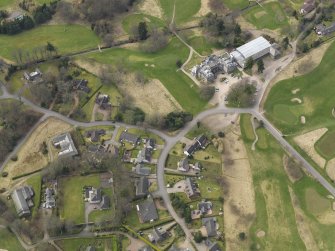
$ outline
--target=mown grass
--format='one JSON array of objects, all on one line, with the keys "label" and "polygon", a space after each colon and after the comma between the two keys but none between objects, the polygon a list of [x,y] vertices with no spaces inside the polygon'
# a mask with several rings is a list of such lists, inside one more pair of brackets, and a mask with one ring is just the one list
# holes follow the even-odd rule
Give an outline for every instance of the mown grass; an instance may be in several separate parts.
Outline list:
[{"label": "mown grass", "polygon": [[[173,38],[167,47],[155,53],[147,53],[131,49],[117,48],[113,48],[100,53],[92,53],[85,56],[87,58],[93,59],[103,64],[122,65],[132,71],[141,71],[149,78],[159,79],[171,94],[185,110],[195,114],[201,111],[206,106],[206,101],[202,100],[199,95],[197,86],[193,83],[191,79],[180,71],[177,71],[176,63],[179,59],[183,61],[188,57],[189,49],[176,38]],[[146,67],[145,64],[152,64],[156,67]]]},{"label": "mown grass", "polygon": [[273,30],[275,29],[282,28],[289,25],[288,21],[288,17],[287,17],[285,12],[281,6],[280,3],[276,2],[270,2],[272,3],[268,3],[262,4],[263,7],[257,5],[248,10],[243,14],[247,21],[248,21],[254,25],[259,29],[263,29],[265,28]]},{"label": "mown grass", "polygon": [[321,155],[322,156],[328,160],[329,160],[335,157],[335,150],[334,152],[335,146],[335,131],[331,131],[330,133],[329,131],[321,137],[316,143],[314,147],[316,148],[316,149]]},{"label": "mown grass", "polygon": [[[326,127],[330,129],[335,126],[335,120],[332,114],[332,110],[334,107],[333,97],[335,96],[335,91],[333,79],[335,78],[335,73],[334,69],[335,65],[335,43],[332,43],[325,54],[319,66],[317,67],[311,72],[305,75],[281,81],[272,88],[268,96],[264,106],[268,119],[279,129],[285,134],[295,134],[301,132],[302,130],[307,131],[317,128]],[[297,97],[297,95],[301,96],[303,100],[302,104],[298,104],[291,102],[292,98]],[[298,122],[298,118],[302,115],[306,117],[306,124],[302,125]],[[296,95],[292,94],[292,90],[300,88],[300,90]],[[283,108],[279,109],[277,108],[282,106],[285,106]]]},{"label": "mown grass", "polygon": [[14,61],[14,57],[13,54],[19,50],[24,51],[23,55],[27,52],[32,53],[33,48],[38,48],[46,46],[47,42],[51,42],[56,47],[59,54],[64,54],[76,52],[84,50],[97,48],[99,43],[101,42],[100,38],[92,31],[87,27],[79,25],[42,25],[31,30],[20,33],[16,35],[8,36],[10,35],[0,35],[0,56],[9,60]]},{"label": "mown grass", "polygon": [[20,244],[20,243],[16,238],[14,234],[10,232],[5,228],[4,229],[0,228],[0,249],[10,250],[17,251],[25,250]]},{"label": "mown grass", "polygon": [[201,5],[201,1],[199,0],[160,0],[160,4],[163,10],[165,17],[166,21],[171,21],[171,20],[173,16],[174,5],[175,3],[175,23],[180,25],[181,24],[191,20],[194,15],[200,10]]},{"label": "mown grass", "polygon": [[62,178],[60,181],[61,197],[63,208],[60,209],[61,218],[71,220],[78,224],[80,223],[84,223],[84,211],[83,186],[90,186],[99,187],[100,181],[99,175],[91,175],[89,176],[79,176]]}]

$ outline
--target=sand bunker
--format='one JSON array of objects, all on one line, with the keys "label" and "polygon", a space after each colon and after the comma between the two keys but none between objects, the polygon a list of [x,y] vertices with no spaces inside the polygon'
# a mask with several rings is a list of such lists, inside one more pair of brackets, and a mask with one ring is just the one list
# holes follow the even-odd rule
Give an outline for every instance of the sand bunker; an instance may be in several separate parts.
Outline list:
[{"label": "sand bunker", "polygon": [[259,230],[256,234],[257,237],[259,238],[263,238],[265,235],[265,231],[261,230]]},{"label": "sand bunker", "polygon": [[333,159],[332,159],[329,161],[328,162],[326,168],[326,172],[329,177],[333,180],[335,180],[335,158]]},{"label": "sand bunker", "polygon": [[294,95],[298,93],[300,90],[299,88],[292,90],[292,94],[294,94]]},{"label": "sand bunker", "polygon": [[298,98],[292,98],[291,101],[292,102],[301,104],[302,102],[302,100]]},{"label": "sand bunker", "polygon": [[322,128],[315,130],[298,136],[294,138],[294,140],[298,145],[298,146],[306,152],[312,159],[312,160],[322,168],[324,168],[326,163],[326,161],[323,157],[318,154],[314,147],[315,143],[329,130],[326,128]]},{"label": "sand bunker", "polygon": [[306,123],[306,119],[305,116],[301,116],[300,119],[301,124],[305,124]]}]

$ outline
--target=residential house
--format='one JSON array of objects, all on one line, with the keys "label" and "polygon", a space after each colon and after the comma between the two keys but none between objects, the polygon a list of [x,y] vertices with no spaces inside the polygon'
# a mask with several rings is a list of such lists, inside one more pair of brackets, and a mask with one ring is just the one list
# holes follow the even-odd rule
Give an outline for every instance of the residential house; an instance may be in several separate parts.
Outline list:
[{"label": "residential house", "polygon": [[327,26],[324,24],[323,23],[316,26],[315,29],[316,34],[320,36],[326,36],[334,32],[335,32],[335,22],[333,22],[333,23],[328,26]]},{"label": "residential house", "polygon": [[150,151],[155,150],[156,145],[156,141],[153,139],[149,139],[151,138],[147,139],[146,138],[145,147],[146,148],[152,150]]},{"label": "residential house", "polygon": [[152,232],[148,235],[148,239],[153,243],[157,243],[161,242],[165,240],[169,237],[169,233],[166,231],[162,229],[157,229],[159,228],[154,227]]},{"label": "residential house", "polygon": [[185,192],[190,199],[196,198],[200,196],[200,192],[197,186],[194,181],[194,180],[189,177],[187,177],[185,181],[186,185],[185,186]]},{"label": "residential house", "polygon": [[153,251],[153,249],[149,246],[145,246],[139,249],[137,250],[140,251]]},{"label": "residential house", "polygon": [[78,152],[75,146],[71,136],[70,133],[65,133],[55,137],[52,141],[53,145],[60,148],[60,152],[58,154],[59,157],[63,157],[74,156],[78,154]]},{"label": "residential house", "polygon": [[102,198],[102,200],[100,208],[101,210],[105,210],[110,208],[110,200],[109,196],[105,195],[103,195]]},{"label": "residential house", "polygon": [[187,145],[184,149],[184,154],[188,156],[194,155],[193,154],[194,152],[200,149],[205,149],[207,145],[207,137],[204,135],[200,135],[194,139],[191,145]]},{"label": "residential house", "polygon": [[202,220],[202,224],[205,228],[206,229],[207,237],[215,237],[217,234],[217,221],[215,217],[210,217],[208,218],[203,218]]},{"label": "residential house", "polygon": [[101,130],[97,130],[87,131],[85,136],[87,137],[85,138],[90,138],[92,142],[98,142],[100,141],[100,137],[106,134],[106,131],[103,129],[99,129]]},{"label": "residential house", "polygon": [[137,215],[138,213],[139,220],[141,223],[152,222],[158,219],[158,215],[156,207],[154,202],[152,198],[149,198],[145,200],[136,205]]},{"label": "residential house", "polygon": [[54,194],[54,190],[51,188],[46,188],[45,195],[45,203],[43,203],[43,207],[49,209],[54,208],[56,206],[56,202]]},{"label": "residential house", "polygon": [[109,95],[100,93],[99,91],[96,97],[95,102],[99,107],[99,108],[103,110],[110,109],[112,105],[111,106],[110,99]]},{"label": "residential house", "polygon": [[144,167],[143,164],[137,164],[136,166],[132,168],[132,171],[139,175],[147,176],[150,175],[151,171],[151,168],[149,167]]},{"label": "residential house", "polygon": [[26,217],[31,215],[31,213],[30,208],[34,206],[33,200],[32,199],[34,195],[34,192],[31,186],[24,186],[17,189],[16,189],[12,192],[11,197],[14,203],[17,213],[20,217]]},{"label": "residential house", "polygon": [[305,15],[309,13],[315,9],[316,7],[316,5],[315,0],[306,0],[300,9],[300,13],[301,15]]},{"label": "residential house", "polygon": [[90,247],[89,245],[86,249],[86,251],[96,251],[95,247],[90,245]]},{"label": "residential house", "polygon": [[34,81],[40,78],[41,76],[42,78],[42,72],[37,68],[36,67],[35,71],[28,73],[29,72],[24,72],[24,78],[28,81]]},{"label": "residential house", "polygon": [[187,158],[184,158],[178,162],[178,171],[184,172],[188,172],[190,169],[190,165]]},{"label": "residential house", "polygon": [[134,134],[126,132],[127,131],[123,131],[120,136],[119,141],[120,142],[122,143],[127,142],[135,146],[139,143],[140,139],[140,137]]},{"label": "residential house", "polygon": [[149,193],[148,189],[149,189],[150,184],[148,178],[144,176],[141,177],[135,181],[136,195],[136,197],[140,198],[141,197],[146,197]]},{"label": "residential house", "polygon": [[72,89],[75,91],[79,90],[85,92],[85,93],[89,93],[91,90],[88,86],[88,81],[84,79],[76,79],[72,81]]},{"label": "residential house", "polygon": [[85,187],[85,201],[90,203],[91,204],[97,204],[101,202],[102,198],[102,193],[100,188],[89,187]]},{"label": "residential house", "polygon": [[208,201],[203,201],[198,204],[198,209],[201,213],[202,215],[211,214],[212,212],[213,205],[212,202]]},{"label": "residential house", "polygon": [[218,243],[216,242],[212,243],[208,246],[208,251],[222,251],[222,250]]},{"label": "residential house", "polygon": [[140,150],[137,156],[136,163],[149,163],[151,162],[152,152],[150,149],[146,148],[145,148],[141,150]]}]

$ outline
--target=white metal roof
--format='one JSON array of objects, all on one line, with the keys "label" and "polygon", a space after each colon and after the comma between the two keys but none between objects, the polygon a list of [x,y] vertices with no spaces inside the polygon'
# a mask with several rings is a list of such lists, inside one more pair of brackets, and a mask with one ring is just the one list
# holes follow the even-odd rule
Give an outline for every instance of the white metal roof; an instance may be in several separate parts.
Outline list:
[{"label": "white metal roof", "polygon": [[261,36],[257,38],[237,48],[236,50],[242,54],[245,59],[251,57],[259,52],[264,50],[270,48],[271,46],[270,42],[263,37]]}]

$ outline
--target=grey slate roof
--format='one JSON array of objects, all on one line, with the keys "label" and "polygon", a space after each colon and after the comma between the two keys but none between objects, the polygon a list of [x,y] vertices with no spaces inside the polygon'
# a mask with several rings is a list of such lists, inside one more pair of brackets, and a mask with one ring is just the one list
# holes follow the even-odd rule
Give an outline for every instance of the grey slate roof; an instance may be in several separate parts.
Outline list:
[{"label": "grey slate roof", "polygon": [[154,149],[155,147],[156,142],[155,141],[154,139],[150,139],[150,138],[146,140],[146,148],[149,148]]},{"label": "grey slate roof", "polygon": [[187,177],[186,180],[186,184],[185,191],[187,195],[189,198],[196,197],[200,196],[200,192],[198,188],[196,186],[195,182],[189,177]]},{"label": "grey slate roof", "polygon": [[134,167],[133,168],[133,172],[134,172],[139,175],[143,175],[146,176],[150,175],[151,171],[151,168],[148,167],[144,167],[143,164],[138,164]]},{"label": "grey slate roof", "polygon": [[159,229],[154,227],[153,230],[152,234],[151,232],[152,240],[152,241],[157,243],[160,242],[164,241],[168,236],[168,233],[164,230],[159,230]]},{"label": "grey slate roof", "polygon": [[136,162],[139,163],[149,163],[151,160],[152,153],[150,149],[146,148],[145,148],[141,150],[140,150],[137,156]]},{"label": "grey slate roof", "polygon": [[215,217],[210,217],[208,218],[203,218],[202,221],[203,226],[205,226],[207,233],[208,237],[215,237],[217,235],[216,224],[217,226],[216,219]]},{"label": "grey slate roof", "polygon": [[58,146],[62,149],[61,150],[59,153],[59,157],[73,156],[78,154],[78,152],[75,146],[71,136],[70,133],[65,133],[60,135],[59,135],[52,140],[54,146]]},{"label": "grey slate roof", "polygon": [[140,139],[140,137],[134,134],[130,133],[124,131],[124,132],[121,133],[119,141],[121,142],[125,141],[130,143],[134,145],[138,144],[138,143]]},{"label": "grey slate roof", "polygon": [[109,209],[110,207],[110,199],[107,195],[103,195],[102,197],[102,201],[101,208],[102,210]]},{"label": "grey slate roof", "polygon": [[142,176],[135,182],[136,190],[136,196],[139,197],[143,197],[147,195],[148,195],[149,181],[147,177]]},{"label": "grey slate roof", "polygon": [[29,216],[31,213],[29,208],[33,206],[32,197],[34,196],[34,192],[31,186],[24,186],[13,191],[11,195],[12,198],[17,212],[20,217]]},{"label": "grey slate roof", "polygon": [[215,242],[211,244],[208,248],[209,251],[222,251],[222,250],[218,244],[219,243]]},{"label": "grey slate roof", "polygon": [[190,168],[190,166],[187,158],[185,158],[181,160],[178,162],[178,170],[188,172]]},{"label": "grey slate roof", "polygon": [[158,219],[158,215],[156,207],[152,198],[149,198],[136,205],[136,209],[141,223],[149,222],[150,221],[156,220]]},{"label": "grey slate roof", "polygon": [[86,249],[86,251],[95,251],[96,250],[94,246],[88,246]]},{"label": "grey slate roof", "polygon": [[198,208],[201,212],[202,214],[206,214],[210,209],[211,211],[213,204],[212,206],[212,202],[208,201],[206,202],[201,202],[198,204]]}]

